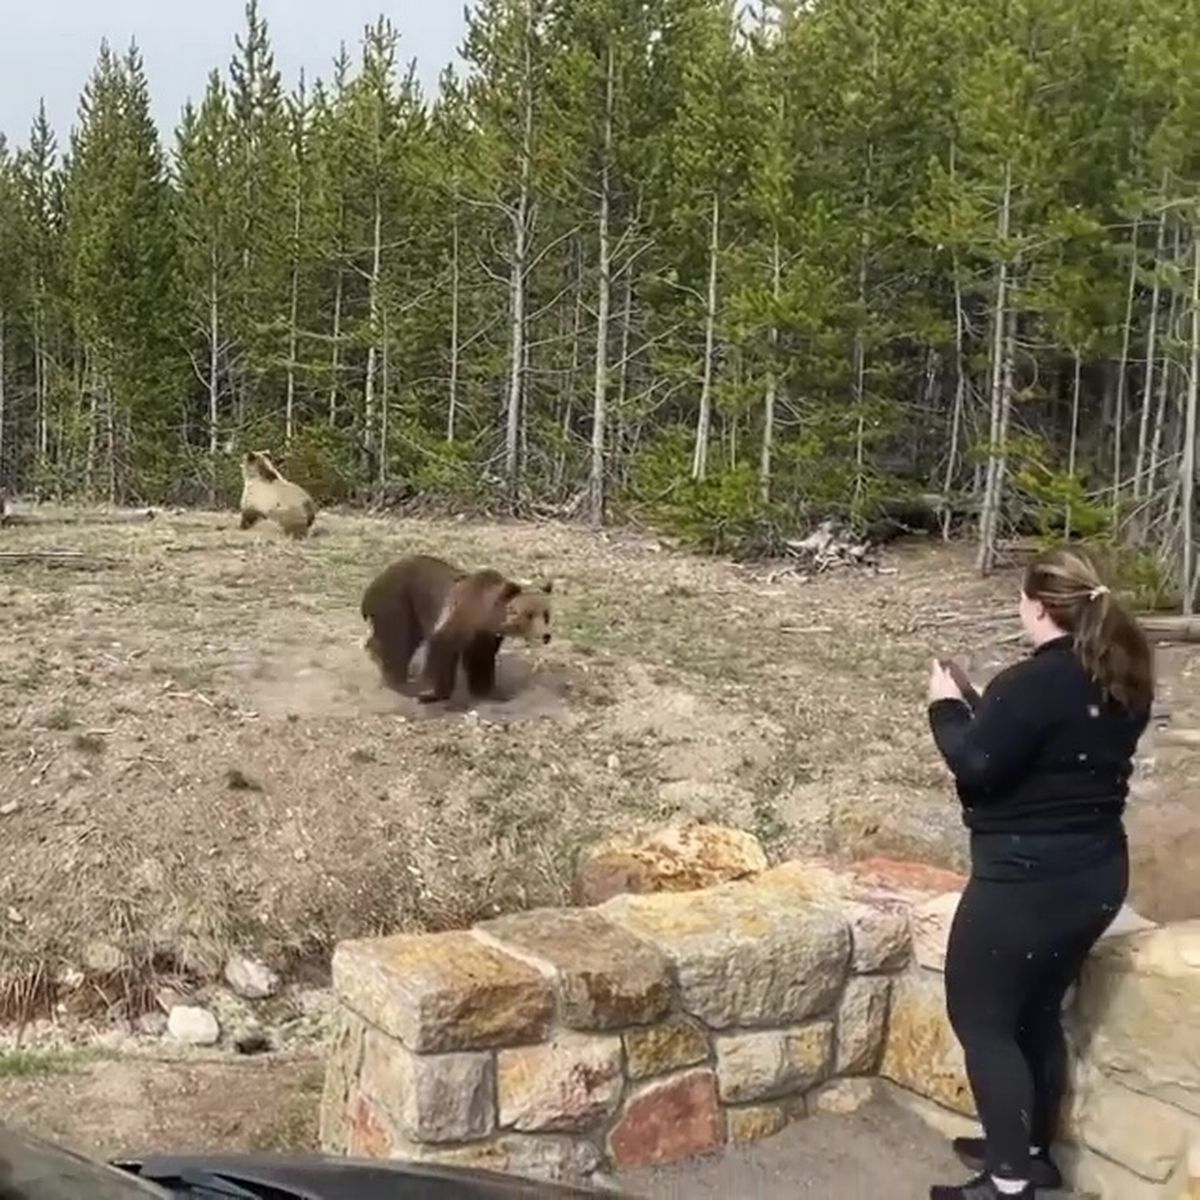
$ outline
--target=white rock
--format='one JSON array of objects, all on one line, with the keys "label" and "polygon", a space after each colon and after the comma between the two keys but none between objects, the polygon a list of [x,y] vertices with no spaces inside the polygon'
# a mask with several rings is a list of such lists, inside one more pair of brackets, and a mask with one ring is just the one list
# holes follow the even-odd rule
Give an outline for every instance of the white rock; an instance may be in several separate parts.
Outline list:
[{"label": "white rock", "polygon": [[235,954],[226,963],[224,973],[225,980],[236,994],[243,999],[258,1000],[270,997],[278,991],[280,983],[278,976],[261,961]]},{"label": "white rock", "polygon": [[171,1037],[186,1044],[204,1046],[216,1044],[220,1036],[220,1028],[214,1015],[206,1009],[194,1006],[178,1005],[171,1009],[168,1020],[168,1031]]}]

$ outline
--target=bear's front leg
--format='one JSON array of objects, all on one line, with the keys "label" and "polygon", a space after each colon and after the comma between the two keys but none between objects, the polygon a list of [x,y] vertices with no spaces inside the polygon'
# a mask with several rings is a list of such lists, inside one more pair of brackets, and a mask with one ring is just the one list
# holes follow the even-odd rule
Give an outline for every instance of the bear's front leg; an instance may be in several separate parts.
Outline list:
[{"label": "bear's front leg", "polygon": [[464,665],[470,694],[476,698],[491,697],[495,692],[496,657],[503,639],[499,636],[482,632],[476,635],[464,653]]}]

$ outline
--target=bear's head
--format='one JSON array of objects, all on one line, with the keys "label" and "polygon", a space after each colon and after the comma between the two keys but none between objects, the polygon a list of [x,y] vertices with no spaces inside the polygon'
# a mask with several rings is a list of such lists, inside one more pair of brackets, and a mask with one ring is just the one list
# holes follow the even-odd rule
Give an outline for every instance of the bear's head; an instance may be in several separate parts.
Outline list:
[{"label": "bear's head", "polygon": [[551,640],[551,627],[552,615],[551,598],[553,586],[549,580],[535,587],[511,591],[505,598],[505,615],[502,632],[507,636],[521,639],[530,645],[548,644]]},{"label": "bear's head", "polygon": [[266,482],[278,481],[282,477],[266,451],[248,451],[244,457],[242,465],[243,478],[247,481],[257,479]]}]

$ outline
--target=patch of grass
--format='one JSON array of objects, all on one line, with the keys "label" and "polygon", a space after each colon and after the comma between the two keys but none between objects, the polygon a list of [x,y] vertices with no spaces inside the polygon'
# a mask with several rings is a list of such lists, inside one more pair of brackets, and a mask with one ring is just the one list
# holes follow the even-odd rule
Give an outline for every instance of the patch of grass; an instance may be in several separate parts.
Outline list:
[{"label": "patch of grass", "polygon": [[262,1127],[254,1130],[250,1136],[249,1152],[278,1153],[315,1151],[318,1147],[319,1136],[318,1125],[320,1103],[324,1080],[323,1069],[318,1065],[304,1071],[294,1090],[286,1090],[278,1109]]},{"label": "patch of grass", "polygon": [[80,1070],[103,1057],[99,1050],[89,1047],[84,1048],[61,1050],[22,1050],[0,1051],[0,1078],[29,1078],[68,1073]]},{"label": "patch of grass", "polygon": [[45,718],[45,728],[56,731],[68,731],[76,726],[77,720],[70,706],[64,702],[56,705],[50,709]]}]

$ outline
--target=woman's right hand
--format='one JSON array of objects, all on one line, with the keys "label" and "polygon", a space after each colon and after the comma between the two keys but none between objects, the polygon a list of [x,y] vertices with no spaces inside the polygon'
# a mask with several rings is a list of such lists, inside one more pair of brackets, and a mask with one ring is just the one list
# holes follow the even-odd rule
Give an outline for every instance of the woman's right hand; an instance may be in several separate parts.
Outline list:
[{"label": "woman's right hand", "polygon": [[946,699],[963,700],[962,691],[951,673],[935,658],[932,662],[928,688],[928,697],[930,702]]}]

